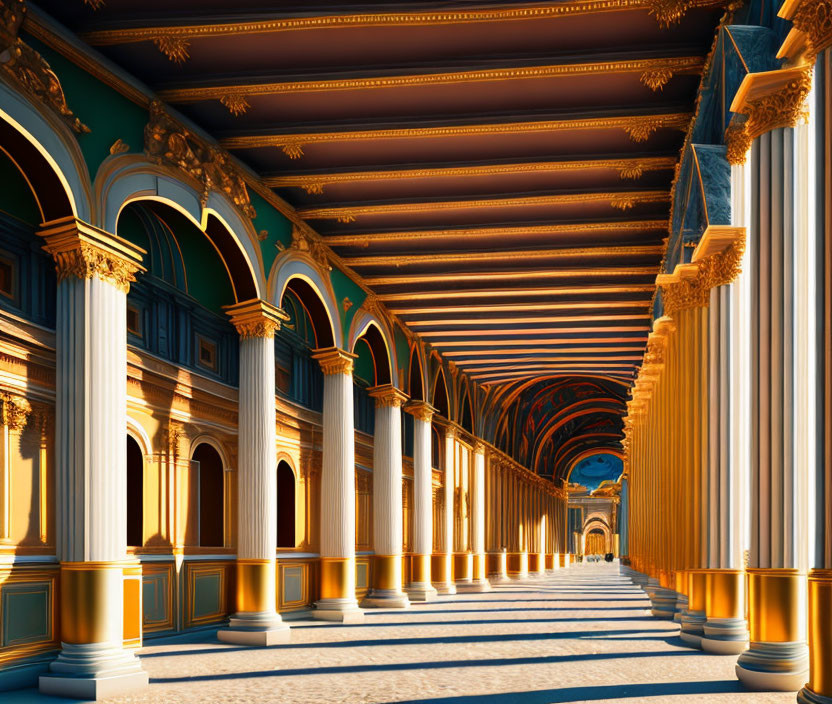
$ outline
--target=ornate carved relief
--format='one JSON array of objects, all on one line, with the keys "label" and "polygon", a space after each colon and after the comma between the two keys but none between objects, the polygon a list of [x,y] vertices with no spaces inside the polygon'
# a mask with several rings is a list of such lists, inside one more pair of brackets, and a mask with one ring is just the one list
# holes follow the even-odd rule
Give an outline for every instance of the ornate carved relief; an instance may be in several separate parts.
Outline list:
[{"label": "ornate carved relief", "polygon": [[292,231],[292,241],[291,248],[298,251],[306,253],[321,267],[326,271],[331,271],[332,268],[329,262],[329,253],[325,245],[308,231],[294,224]]},{"label": "ornate carved relief", "polygon": [[129,293],[130,283],[136,281],[136,273],[140,272],[140,267],[124,259],[104,250],[89,244],[82,243],[73,251],[53,252],[58,282],[70,277],[85,279],[98,278],[111,284],[125,293]]},{"label": "ornate carved relief", "polygon": [[210,190],[216,190],[224,194],[249,218],[256,217],[243,177],[227,152],[204,142],[190,131],[168,115],[160,101],[152,101],[150,108],[150,119],[145,128],[145,151],[148,157],[156,163],[174,167],[182,171],[202,185],[202,206],[206,205]]},{"label": "ornate carved relief", "polygon": [[18,36],[26,11],[24,0],[0,0],[0,67],[9,78],[27,94],[46,105],[57,113],[74,132],[81,133],[89,133],[90,129],[77,118],[69,108],[59,79],[42,56],[22,41]]},{"label": "ornate carved relief", "polygon": [[22,396],[4,391],[0,396],[0,402],[2,402],[2,420],[3,424],[13,431],[19,432],[23,430],[32,411],[31,404]]}]

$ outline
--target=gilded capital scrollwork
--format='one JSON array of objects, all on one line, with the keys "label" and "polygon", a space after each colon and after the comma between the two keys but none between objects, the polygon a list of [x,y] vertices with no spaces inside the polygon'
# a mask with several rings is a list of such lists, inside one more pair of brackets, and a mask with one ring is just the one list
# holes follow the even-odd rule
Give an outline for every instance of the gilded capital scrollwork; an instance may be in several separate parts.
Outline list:
[{"label": "gilded capital scrollwork", "polygon": [[10,430],[18,432],[23,430],[32,411],[32,406],[25,398],[19,395],[7,392],[3,392],[0,396],[0,400],[2,403],[2,417],[3,425],[7,426]]},{"label": "gilded capital scrollwork", "polygon": [[804,48],[806,63],[813,63],[815,58],[819,53],[832,46],[832,0],[786,0],[782,5],[778,15],[792,21],[792,29],[777,57],[781,58],[785,49],[791,49],[797,46]]},{"label": "gilded capital scrollwork", "polygon": [[437,412],[435,408],[426,402],[422,401],[411,401],[405,405],[405,411],[410,414],[415,418],[421,421],[428,423],[432,422],[433,415]]},{"label": "gilded capital scrollwork", "polygon": [[730,109],[737,114],[725,134],[728,161],[732,164],[743,164],[754,139],[774,129],[792,127],[807,115],[806,101],[812,86],[812,71],[810,66],[798,66],[775,71],[746,75]]},{"label": "gilded capital scrollwork", "polygon": [[46,60],[19,37],[19,32],[25,16],[26,8],[24,0],[0,0],[0,69],[18,86],[33,98],[43,103],[56,112],[72,130],[78,133],[89,133],[90,129],[75,116],[68,106],[60,81]]},{"label": "gilded capital scrollwork", "polygon": [[241,339],[256,338],[273,338],[277,330],[279,330],[283,321],[287,320],[289,316],[281,309],[259,299],[254,299],[225,307],[226,312],[237,331]]},{"label": "gilded capital scrollwork", "polygon": [[318,360],[324,375],[345,374],[352,374],[354,365],[354,360],[358,357],[336,347],[314,350],[312,358]]},{"label": "gilded capital scrollwork", "polygon": [[249,218],[256,218],[256,212],[251,203],[245,182],[239,170],[227,152],[206,143],[192,132],[168,115],[162,102],[156,100],[151,103],[149,121],[145,128],[145,152],[152,161],[179,169],[202,185],[202,206],[206,205],[210,191],[215,190],[224,194],[243,213]]},{"label": "gilded capital scrollwork", "polygon": [[408,396],[403,392],[392,385],[384,385],[371,388],[368,393],[376,400],[376,407],[401,407],[408,400]]}]

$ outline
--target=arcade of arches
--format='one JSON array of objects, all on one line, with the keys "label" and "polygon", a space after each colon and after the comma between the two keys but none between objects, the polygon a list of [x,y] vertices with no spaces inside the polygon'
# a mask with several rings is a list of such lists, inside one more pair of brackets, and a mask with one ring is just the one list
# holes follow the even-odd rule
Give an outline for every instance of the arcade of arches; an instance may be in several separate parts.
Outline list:
[{"label": "arcade of arches", "polygon": [[171,0],[0,0],[0,480],[0,690],[37,685],[46,694],[95,699],[140,689],[149,682],[137,651],[160,637],[201,630],[240,648],[291,642],[293,617],[362,624],[369,609],[400,609],[582,567],[587,556],[603,556],[651,598],[653,617],[676,621],[689,647],[736,657],[736,676],[746,688],[797,692],[801,703],[832,704],[832,10],[828,0],[548,0],[536,2],[430,2],[310,0],[286,3]]}]

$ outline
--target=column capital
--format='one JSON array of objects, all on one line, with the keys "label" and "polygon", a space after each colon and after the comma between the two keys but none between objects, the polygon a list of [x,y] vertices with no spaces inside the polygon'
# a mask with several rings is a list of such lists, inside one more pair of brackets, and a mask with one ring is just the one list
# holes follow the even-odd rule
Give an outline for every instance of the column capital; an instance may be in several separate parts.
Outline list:
[{"label": "column capital", "polygon": [[731,112],[738,113],[726,131],[727,158],[730,164],[743,164],[754,139],[774,129],[794,127],[807,112],[806,101],[811,89],[812,75],[811,65],[789,67],[772,71],[748,73],[743,80],[730,107]]},{"label": "column capital", "polygon": [[46,240],[43,249],[52,255],[55,262],[58,281],[73,277],[80,279],[97,278],[111,284],[126,294],[129,290],[130,283],[136,280],[136,274],[146,270],[140,265],[145,251],[122,238],[99,229],[71,216],[43,224],[38,234]]},{"label": "column capital", "polygon": [[480,454],[485,455],[486,447],[485,443],[478,439],[474,439],[473,452],[476,454]]},{"label": "column capital", "polygon": [[409,398],[406,394],[391,384],[387,384],[373,387],[369,389],[369,395],[376,399],[376,407],[401,407]]},{"label": "column capital", "polygon": [[430,423],[432,421],[433,415],[437,413],[437,409],[425,401],[419,400],[411,400],[405,405],[404,410],[415,418],[424,422]]},{"label": "column capital", "polygon": [[351,375],[353,371],[354,361],[358,356],[335,347],[321,348],[313,350],[312,358],[318,361],[325,376],[329,375],[342,374]]},{"label": "column capital", "polygon": [[15,394],[4,392],[0,397],[0,402],[2,402],[2,423],[13,431],[19,431],[23,429],[32,410],[30,403],[23,397]]},{"label": "column capital", "polygon": [[277,330],[279,330],[283,321],[288,320],[289,316],[285,311],[261,299],[252,299],[223,307],[237,331],[241,339],[254,338],[272,338]]}]

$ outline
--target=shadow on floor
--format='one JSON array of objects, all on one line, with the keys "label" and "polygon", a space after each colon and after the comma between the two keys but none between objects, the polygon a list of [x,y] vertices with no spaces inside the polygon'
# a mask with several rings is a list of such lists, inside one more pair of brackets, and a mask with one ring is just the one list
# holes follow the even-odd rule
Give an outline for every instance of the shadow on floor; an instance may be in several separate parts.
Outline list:
[{"label": "shadow on floor", "polygon": [[687,682],[575,687],[560,689],[504,693],[487,695],[463,696],[410,700],[396,704],[515,704],[519,702],[526,704],[565,704],[575,702],[603,701],[636,697],[667,697],[677,695],[739,693],[744,691],[737,681],[709,681],[707,682]]}]

